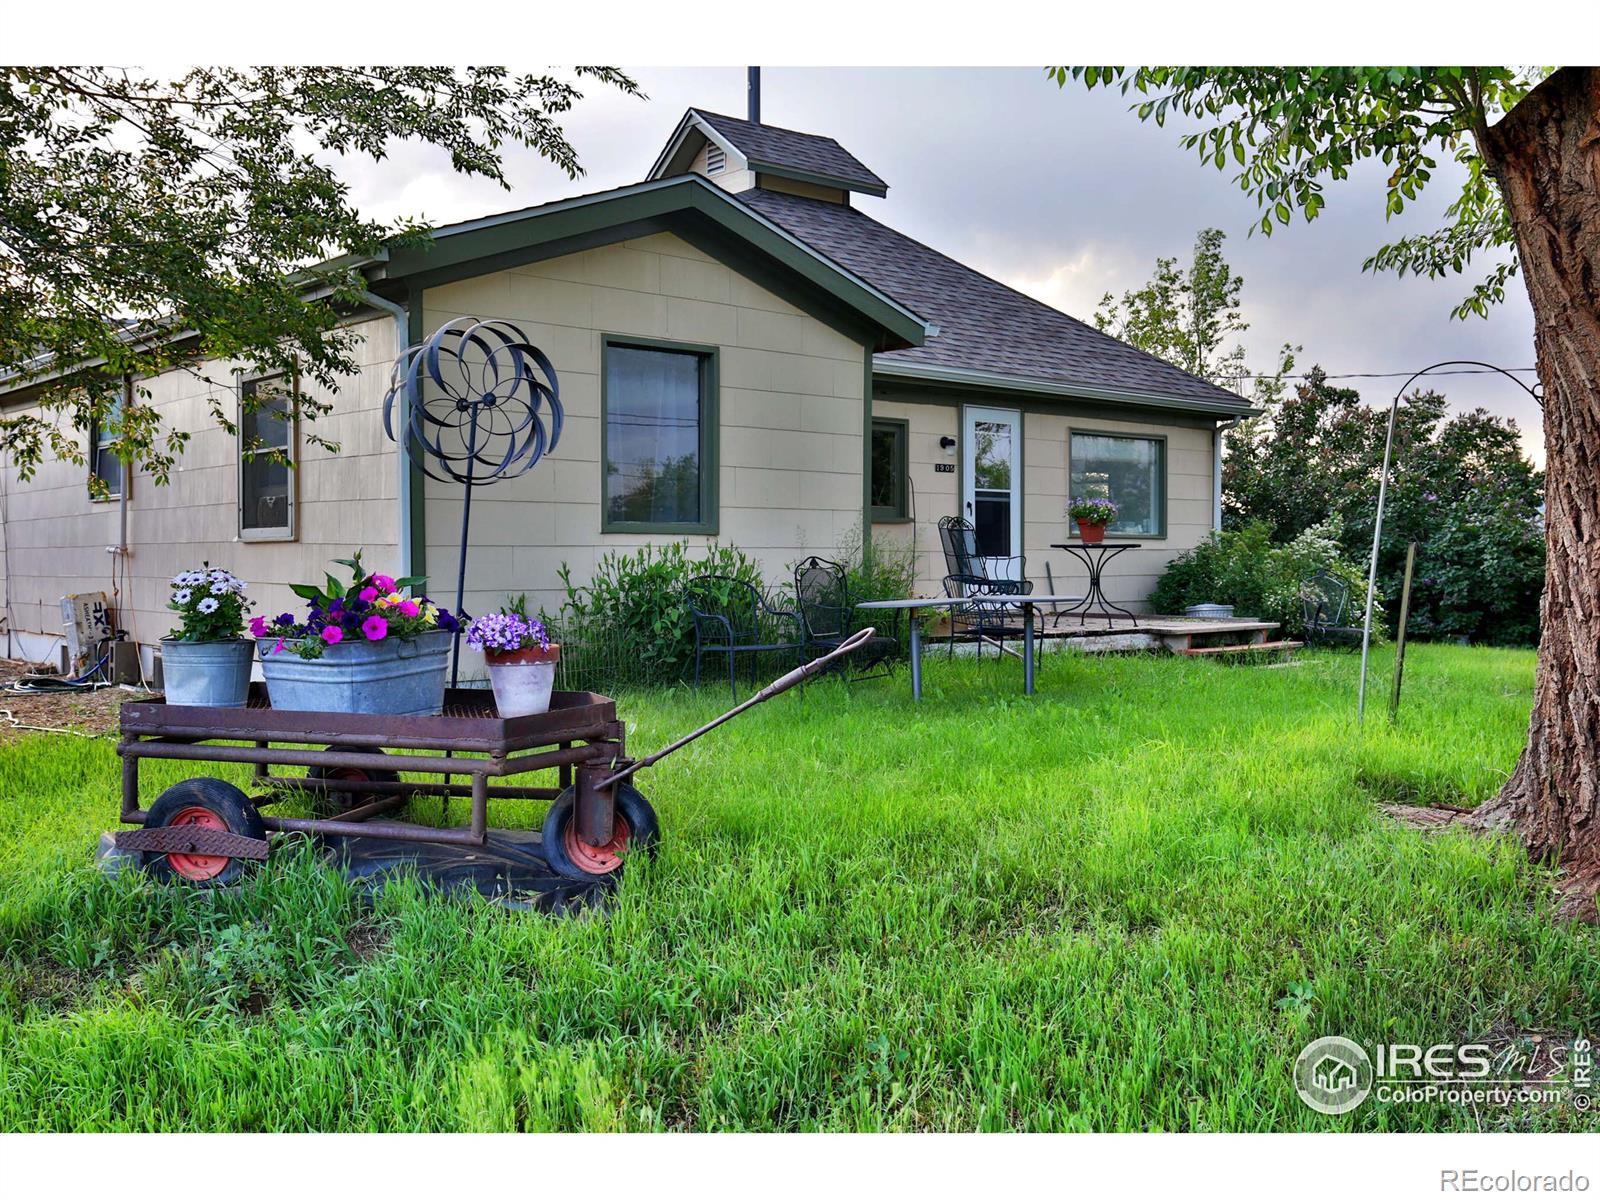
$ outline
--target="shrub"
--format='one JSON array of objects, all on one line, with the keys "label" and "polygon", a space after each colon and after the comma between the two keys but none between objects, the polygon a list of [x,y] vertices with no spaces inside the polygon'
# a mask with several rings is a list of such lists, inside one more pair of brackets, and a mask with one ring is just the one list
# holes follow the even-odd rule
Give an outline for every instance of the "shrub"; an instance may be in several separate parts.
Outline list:
[{"label": "shrub", "polygon": [[[864,554],[859,523],[841,538],[836,560],[845,568],[848,597],[852,603],[874,600],[906,599],[912,595],[916,576],[915,554],[911,544],[875,542],[870,556]],[[855,614],[853,629],[893,621],[895,614],[869,610]]]},{"label": "shrub", "polygon": [[563,659],[568,655],[569,630],[583,633],[572,642],[574,651],[587,642],[603,648],[611,665],[625,668],[618,683],[661,684],[682,681],[693,666],[694,630],[685,600],[686,585],[698,575],[725,575],[762,587],[760,565],[735,547],[712,541],[701,557],[690,557],[690,544],[680,541],[644,546],[633,553],[608,552],[600,561],[588,585],[573,585],[568,564],[563,563],[558,573],[567,595],[554,622],[563,643]]},{"label": "shrub", "polygon": [[[1208,603],[1234,604],[1238,615],[1280,622],[1285,635],[1298,636],[1305,632],[1301,589],[1319,571],[1326,571],[1343,581],[1349,589],[1351,602],[1343,623],[1355,624],[1364,604],[1366,581],[1362,569],[1341,555],[1334,521],[1310,527],[1286,544],[1272,544],[1270,526],[1261,521],[1210,535],[1202,544],[1175,557],[1149,598],[1156,612],[1180,613],[1189,605]],[[1381,623],[1375,619],[1374,632],[1381,632]]]}]

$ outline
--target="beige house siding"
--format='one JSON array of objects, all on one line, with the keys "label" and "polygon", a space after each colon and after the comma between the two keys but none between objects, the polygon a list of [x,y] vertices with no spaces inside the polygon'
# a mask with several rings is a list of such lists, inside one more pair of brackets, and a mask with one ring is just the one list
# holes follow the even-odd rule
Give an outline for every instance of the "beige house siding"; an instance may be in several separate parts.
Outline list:
[{"label": "beige house siding", "polygon": [[[863,493],[862,396],[865,346],[805,313],[672,234],[663,233],[427,289],[423,297],[425,329],[460,316],[506,319],[518,325],[553,360],[567,419],[560,444],[546,462],[520,478],[484,488],[474,498],[467,609],[474,612],[500,603],[508,592],[527,592],[533,605],[554,610],[562,598],[557,571],[565,561],[575,583],[586,583],[603,553],[684,538],[698,548],[712,540],[704,535],[601,533],[600,395],[601,346],[605,335],[665,339],[719,348],[718,538],[755,556],[772,583],[787,578],[791,563],[811,552],[830,553],[860,520]],[[459,486],[427,482],[426,563],[435,596],[453,595],[461,500]]]},{"label": "beige house siding", "polygon": [[268,615],[299,605],[287,584],[319,579],[329,560],[364,546],[370,563],[395,564],[397,506],[394,449],[382,432],[380,409],[397,343],[391,318],[364,321],[355,354],[361,371],[335,393],[320,392],[335,408],[314,425],[320,435],[341,444],[337,457],[300,439],[296,540],[246,543],[238,539],[238,456],[236,438],[216,425],[209,406],[214,399],[229,413],[237,412],[232,363],[212,362],[202,368],[213,384],[188,371],[172,371],[141,383],[169,427],[193,432],[167,485],[159,488],[147,472],[134,472],[128,503],[128,551],[124,572],[113,579],[120,520],[119,503],[89,501],[86,466],[50,459],[25,483],[8,460],[0,467],[6,576],[4,581],[8,633],[15,635],[10,652],[43,657],[61,630],[60,597],[72,593],[120,590],[117,621],[137,642],[152,645],[171,627],[166,605],[169,577],[204,560],[227,567],[251,583],[251,594]]},{"label": "beige house siding", "polygon": [[[1107,568],[1103,583],[1111,601],[1140,611],[1149,608],[1145,600],[1173,556],[1200,543],[1211,530],[1213,518],[1213,435],[1210,427],[1197,422],[1178,424],[1106,418],[1099,409],[1062,407],[1062,411],[1041,411],[1036,404],[1023,409],[1023,550],[1027,558],[1027,573],[1040,593],[1046,588],[1045,564],[1049,562],[1058,590],[1080,595],[1087,583],[1085,569],[1066,552],[1050,548],[1077,535],[1064,513],[1068,497],[1068,436],[1071,429],[1164,436],[1167,443],[1167,537],[1141,539],[1141,548],[1124,552]],[[873,415],[909,421],[908,461],[916,524],[874,524],[874,544],[904,547],[915,539],[918,590],[924,594],[941,595],[945,565],[936,524],[941,517],[959,512],[961,479],[959,402],[931,403],[894,399],[906,393],[897,387],[874,399]],[[946,452],[937,444],[943,435],[957,439],[956,452]],[[974,397],[973,402],[989,407],[1007,407],[1003,401]],[[934,466],[941,461],[956,464],[955,473],[939,473]]]}]

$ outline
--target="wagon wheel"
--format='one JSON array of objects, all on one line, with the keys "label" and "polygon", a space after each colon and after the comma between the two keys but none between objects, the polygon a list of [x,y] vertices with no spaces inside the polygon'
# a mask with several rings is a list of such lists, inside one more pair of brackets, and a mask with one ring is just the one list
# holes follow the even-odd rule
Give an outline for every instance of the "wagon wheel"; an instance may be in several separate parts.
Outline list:
[{"label": "wagon wheel", "polygon": [[[313,815],[321,819],[335,819],[343,814],[394,793],[371,791],[353,786],[348,789],[315,789],[312,795]],[[307,778],[316,780],[347,781],[353,785],[367,782],[400,782],[400,775],[394,771],[360,767],[327,767],[316,765],[307,770]],[[324,752],[335,752],[349,748],[329,745]],[[382,755],[382,750],[374,748],[369,752]]]},{"label": "wagon wheel", "polygon": [[626,856],[640,853],[653,854],[659,841],[659,822],[653,807],[630,782],[616,784],[612,840],[604,846],[591,846],[578,839],[574,820],[575,792],[572,788],[565,789],[548,810],[542,829],[541,852],[557,874],[576,879],[591,879],[613,875],[619,871]]},{"label": "wagon wheel", "polygon": [[[266,833],[260,814],[244,792],[223,780],[202,777],[185,780],[166,790],[150,807],[145,828],[187,826],[230,833],[256,839],[265,839]],[[251,860],[211,854],[142,851],[141,866],[157,880],[186,882],[201,887],[223,887],[238,882]]]}]

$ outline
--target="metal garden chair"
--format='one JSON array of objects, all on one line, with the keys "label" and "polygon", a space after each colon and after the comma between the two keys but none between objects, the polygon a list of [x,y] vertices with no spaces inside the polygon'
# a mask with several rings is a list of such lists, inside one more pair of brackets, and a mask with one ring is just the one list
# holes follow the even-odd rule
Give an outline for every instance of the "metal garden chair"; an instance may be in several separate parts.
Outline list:
[{"label": "metal garden chair", "polygon": [[1319,571],[1300,588],[1307,643],[1348,644],[1360,641],[1363,627],[1344,624],[1349,606],[1349,587],[1344,581],[1326,571]]},{"label": "metal garden chair", "polygon": [[[1024,555],[1004,556],[1005,574],[997,575],[989,570],[989,558],[978,553],[975,527],[963,517],[947,516],[939,520],[940,539],[947,566],[944,586],[947,597],[973,597],[973,604],[953,608],[950,613],[949,654],[958,640],[976,640],[980,657],[984,642],[988,641],[1004,654],[1003,640],[1008,637],[1022,637],[1021,615],[1002,601],[982,599],[1031,594],[1034,586],[1026,577],[1026,559]],[[1041,633],[1044,613],[1039,612]]]},{"label": "metal garden chair", "polygon": [[[840,564],[812,555],[794,567],[794,586],[799,618],[808,652],[825,653],[843,643],[852,633],[855,607],[849,598],[846,573]],[[837,669],[846,673],[859,666],[858,677],[865,677],[875,667],[882,667],[880,674],[887,674],[898,651],[898,638],[875,634],[852,655],[839,660]]]},{"label": "metal garden chair", "polygon": [[695,688],[700,688],[704,654],[723,654],[727,657],[729,682],[733,700],[737,702],[737,655],[749,656],[752,687],[760,653],[800,654],[805,643],[796,613],[770,606],[759,589],[746,582],[729,576],[705,575],[693,578],[686,587],[685,600],[693,621],[695,641]]}]

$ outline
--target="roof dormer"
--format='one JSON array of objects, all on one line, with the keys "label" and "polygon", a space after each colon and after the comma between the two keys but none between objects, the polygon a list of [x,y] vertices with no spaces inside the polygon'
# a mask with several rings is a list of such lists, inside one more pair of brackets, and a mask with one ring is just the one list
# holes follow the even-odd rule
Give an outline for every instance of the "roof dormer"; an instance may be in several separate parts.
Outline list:
[{"label": "roof dormer", "polygon": [[690,108],[686,113],[648,175],[651,180],[687,173],[698,173],[732,193],[758,188],[786,192],[847,205],[852,191],[881,197],[887,194],[887,184],[833,139]]}]

